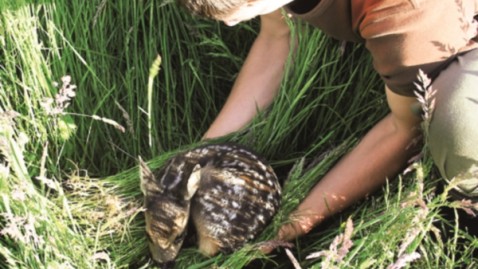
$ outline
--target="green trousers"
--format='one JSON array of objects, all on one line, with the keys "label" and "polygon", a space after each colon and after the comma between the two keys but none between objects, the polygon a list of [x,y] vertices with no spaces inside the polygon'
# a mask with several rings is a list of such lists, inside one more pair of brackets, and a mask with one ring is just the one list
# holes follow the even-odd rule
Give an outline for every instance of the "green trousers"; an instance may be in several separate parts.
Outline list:
[{"label": "green trousers", "polygon": [[458,57],[445,69],[439,75],[433,82],[432,86],[436,91],[436,101],[429,128],[428,143],[432,157],[442,176],[455,186],[456,199],[467,198],[478,201],[478,49],[474,49]]}]

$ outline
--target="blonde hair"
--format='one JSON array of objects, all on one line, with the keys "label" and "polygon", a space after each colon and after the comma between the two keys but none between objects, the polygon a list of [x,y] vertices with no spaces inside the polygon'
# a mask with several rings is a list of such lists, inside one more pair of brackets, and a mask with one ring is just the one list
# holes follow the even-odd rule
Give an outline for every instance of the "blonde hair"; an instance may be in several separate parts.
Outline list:
[{"label": "blonde hair", "polygon": [[178,0],[178,3],[191,13],[203,17],[218,20],[226,16],[242,5],[248,2],[250,0]]}]

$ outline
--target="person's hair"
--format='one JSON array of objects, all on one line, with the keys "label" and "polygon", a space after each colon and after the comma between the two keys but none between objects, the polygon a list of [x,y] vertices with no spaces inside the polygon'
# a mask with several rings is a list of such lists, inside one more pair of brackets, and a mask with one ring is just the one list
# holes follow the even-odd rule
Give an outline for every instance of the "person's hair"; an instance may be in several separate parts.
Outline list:
[{"label": "person's hair", "polygon": [[217,20],[229,14],[242,5],[248,2],[248,0],[177,0],[180,5],[193,14],[199,16],[207,18],[215,19]]}]

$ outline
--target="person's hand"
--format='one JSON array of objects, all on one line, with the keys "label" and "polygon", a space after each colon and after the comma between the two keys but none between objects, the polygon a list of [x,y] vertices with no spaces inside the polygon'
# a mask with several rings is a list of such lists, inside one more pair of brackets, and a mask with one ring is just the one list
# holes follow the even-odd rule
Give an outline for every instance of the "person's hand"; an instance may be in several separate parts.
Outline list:
[{"label": "person's hand", "polygon": [[310,231],[312,225],[310,221],[306,219],[302,220],[295,220],[289,223],[283,225],[279,230],[277,237],[280,240],[286,241],[290,241],[295,239],[300,236],[304,235]]},{"label": "person's hand", "polygon": [[322,220],[322,218],[316,215],[309,213],[296,211],[291,214],[289,218],[290,222],[283,225],[279,230],[277,235],[274,239],[270,241],[272,243],[266,243],[259,248],[264,254],[268,254],[278,247],[286,245],[287,247],[287,243],[297,238],[306,234]]}]

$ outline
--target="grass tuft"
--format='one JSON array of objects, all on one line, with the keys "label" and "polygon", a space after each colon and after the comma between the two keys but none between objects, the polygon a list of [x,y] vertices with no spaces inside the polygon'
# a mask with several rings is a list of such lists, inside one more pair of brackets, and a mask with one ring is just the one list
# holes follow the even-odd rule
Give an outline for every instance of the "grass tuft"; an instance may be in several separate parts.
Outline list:
[{"label": "grass tuft", "polygon": [[[136,156],[142,156],[151,168],[158,168],[176,152],[198,145],[202,136],[223,104],[259,27],[255,20],[234,28],[189,16],[170,1],[4,1],[0,6],[0,268],[148,268],[150,264],[144,230],[143,210]],[[283,247],[267,256],[257,250],[261,243],[271,239],[290,213],[337,160],[352,148],[367,130],[387,113],[382,83],[372,68],[371,60],[363,46],[348,44],[344,46],[306,25],[299,23],[293,26],[292,33],[299,40],[294,64],[288,64],[279,94],[270,108],[259,115],[242,131],[217,140],[238,142],[250,147],[270,160],[284,187],[281,209],[267,229],[255,240],[236,252],[209,258],[201,256],[191,242],[180,252],[176,268],[291,268],[293,259],[303,268],[452,268],[456,266],[476,267],[478,261],[473,256],[478,240],[441,216],[442,207],[473,209],[476,205],[469,203],[450,204],[446,199],[447,190],[439,196],[435,190],[439,181],[425,148],[422,159],[415,160],[408,174],[400,175],[375,194],[326,222],[306,236],[297,240],[286,255]]]}]

